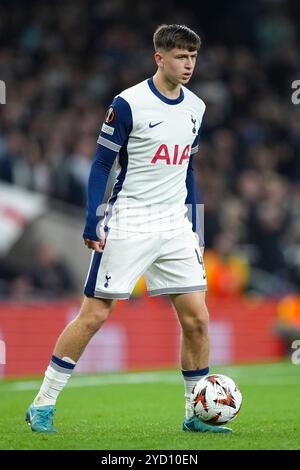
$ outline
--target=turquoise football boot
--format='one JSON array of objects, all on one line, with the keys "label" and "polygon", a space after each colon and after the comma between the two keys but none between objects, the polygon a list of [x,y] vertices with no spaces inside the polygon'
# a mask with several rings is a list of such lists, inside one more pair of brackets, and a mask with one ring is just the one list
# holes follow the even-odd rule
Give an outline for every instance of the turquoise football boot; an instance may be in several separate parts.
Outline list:
[{"label": "turquoise football boot", "polygon": [[222,433],[228,433],[232,432],[232,429],[226,427],[211,425],[205,423],[201,421],[195,416],[191,417],[190,419],[184,418],[183,427],[182,426],[183,431],[194,432],[203,432]]},{"label": "turquoise football boot", "polygon": [[39,433],[52,433],[56,432],[53,425],[53,418],[55,409],[53,405],[44,406],[36,407],[32,404],[27,411],[25,419],[27,423],[31,426],[31,431]]}]

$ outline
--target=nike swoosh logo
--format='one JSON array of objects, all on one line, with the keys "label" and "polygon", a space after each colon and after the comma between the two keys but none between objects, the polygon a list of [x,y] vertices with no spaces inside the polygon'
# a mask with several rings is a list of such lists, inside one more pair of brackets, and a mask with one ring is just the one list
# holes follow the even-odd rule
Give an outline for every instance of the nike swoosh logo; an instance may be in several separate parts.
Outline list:
[{"label": "nike swoosh logo", "polygon": [[155,127],[160,124],[164,122],[165,121],[160,121],[160,122],[153,124],[150,122],[149,124],[149,128],[151,128]]}]

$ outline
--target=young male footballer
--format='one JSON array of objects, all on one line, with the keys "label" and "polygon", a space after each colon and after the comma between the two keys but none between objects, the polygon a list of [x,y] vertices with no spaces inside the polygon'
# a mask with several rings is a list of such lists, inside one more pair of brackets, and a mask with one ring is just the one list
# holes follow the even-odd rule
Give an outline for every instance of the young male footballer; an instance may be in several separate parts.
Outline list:
[{"label": "young male footballer", "polygon": [[[54,432],[53,418],[56,399],[67,383],[77,362],[94,334],[100,329],[114,307],[117,299],[128,299],[138,279],[144,274],[149,295],[169,295],[181,326],[181,366],[185,388],[185,414],[182,431],[223,433],[230,432],[228,428],[203,423],[194,415],[190,399],[191,392],[197,381],[209,373],[208,362],[209,358],[208,313],[205,301],[206,277],[202,257],[204,246],[203,237],[198,238],[196,231],[196,202],[193,171],[193,156],[198,151],[199,131],[205,109],[203,101],[185,87],[192,76],[201,42],[199,36],[185,25],[160,25],[154,33],[155,58],[157,70],[154,76],[122,92],[114,98],[101,129],[88,183],[87,218],[83,236],[85,245],[93,251],[84,291],[85,296],[79,314],[64,330],[58,339],[41,388],[27,412],[26,418],[33,432]],[[116,157],[118,158],[118,175],[105,210],[104,218],[100,221],[99,209],[103,199],[109,174]],[[190,222],[186,205],[190,205],[192,216]]]}]

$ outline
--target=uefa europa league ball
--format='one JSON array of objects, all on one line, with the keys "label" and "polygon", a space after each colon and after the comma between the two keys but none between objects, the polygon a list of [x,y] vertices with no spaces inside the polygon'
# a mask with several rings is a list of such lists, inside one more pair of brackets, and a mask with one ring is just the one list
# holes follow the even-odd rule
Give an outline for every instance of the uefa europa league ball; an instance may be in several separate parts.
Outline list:
[{"label": "uefa europa league ball", "polygon": [[211,374],[199,380],[193,390],[191,398],[194,414],[202,421],[215,425],[224,424],[236,418],[240,410],[242,402],[242,395],[236,383],[230,378],[226,376],[218,374]]}]

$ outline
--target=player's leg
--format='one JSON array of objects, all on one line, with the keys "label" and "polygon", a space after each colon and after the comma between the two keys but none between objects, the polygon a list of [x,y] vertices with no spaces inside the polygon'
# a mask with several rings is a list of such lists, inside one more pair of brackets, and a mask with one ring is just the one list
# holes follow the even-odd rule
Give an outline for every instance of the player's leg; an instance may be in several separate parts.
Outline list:
[{"label": "player's leg", "polygon": [[191,292],[180,294],[171,294],[171,300],[177,314],[181,327],[181,365],[183,370],[204,369],[208,368],[209,356],[209,337],[208,332],[209,314],[206,306],[205,299],[206,292]]},{"label": "player's leg", "polygon": [[172,294],[170,297],[178,318],[181,328],[181,366],[185,387],[186,409],[186,418],[192,418],[193,412],[190,400],[190,396],[194,386],[200,378],[208,374],[209,370],[208,366],[209,362],[209,343],[208,326],[209,316],[205,301],[205,292],[192,292],[181,294]]},{"label": "player's leg", "polygon": [[[103,254],[94,252],[85,286],[85,298],[79,314],[75,320],[69,324],[58,339],[50,364],[45,374],[45,378],[41,388],[32,405],[27,412],[27,420],[32,424],[32,430],[43,432],[53,431],[52,421],[54,409],[54,405],[58,395],[67,383],[78,360],[89,341],[103,324],[113,307],[116,299],[128,299],[132,290],[138,279],[152,262],[155,255],[153,251],[156,245],[154,241],[146,235],[138,236],[110,231],[108,236]],[[37,416],[38,426],[34,422],[34,412]]]},{"label": "player's leg", "polygon": [[149,295],[169,294],[174,307],[177,313],[181,328],[181,363],[185,387],[186,413],[183,428],[184,430],[204,432],[208,431],[217,432],[228,432],[224,428],[208,425],[202,422],[193,415],[190,399],[192,389],[199,379],[208,374],[209,347],[208,326],[209,314],[205,303],[206,279],[205,269],[199,246],[194,234],[190,229],[178,236],[171,237],[161,244],[160,256],[145,274]]},{"label": "player's leg", "polygon": [[194,416],[191,400],[190,400],[192,391],[197,382],[209,373],[209,337],[208,332],[209,316],[205,301],[205,292],[191,292],[183,294],[172,294],[170,297],[173,305],[176,311],[181,328],[181,365],[185,388],[186,412],[183,427],[183,431],[202,432],[212,432],[216,433],[225,432],[231,432],[229,428],[213,426],[203,423]]},{"label": "player's leg", "polygon": [[44,381],[40,390],[34,401],[34,406],[49,405],[54,405],[60,392],[67,383],[76,364],[90,340],[101,327],[107,318],[113,307],[116,301],[111,300],[85,297],[82,304],[80,311],[76,318],[68,324],[59,337],[55,346],[52,358],[49,366],[46,372]]},{"label": "player's leg", "polygon": [[84,297],[84,299],[79,313],[75,319],[63,330],[57,341],[54,351],[54,355],[57,357],[62,358],[66,356],[77,362],[89,341],[102,326],[105,321],[116,304],[116,300],[95,298],[91,297]]},{"label": "player's leg", "polygon": [[40,389],[32,404],[29,408],[26,415],[26,419],[31,426],[32,430],[36,432],[54,432],[53,422],[54,406],[59,394],[66,385],[78,360],[92,337],[101,327],[112,310],[116,301],[112,300],[85,297],[78,315],[73,321],[69,323],[58,338],[50,363],[45,373],[44,379]]}]

